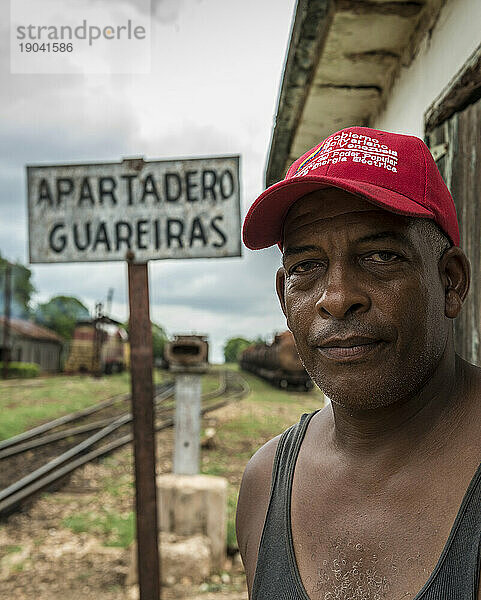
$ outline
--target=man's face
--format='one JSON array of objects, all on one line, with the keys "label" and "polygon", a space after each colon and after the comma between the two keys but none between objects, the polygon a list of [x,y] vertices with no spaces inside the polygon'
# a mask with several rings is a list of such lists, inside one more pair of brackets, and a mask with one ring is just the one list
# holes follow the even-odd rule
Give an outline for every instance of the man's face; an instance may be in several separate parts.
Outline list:
[{"label": "man's face", "polygon": [[327,189],[312,193],[295,203],[289,212],[284,224],[283,251],[283,265],[278,273],[278,293],[290,328],[294,335],[299,353],[308,372],[319,387],[335,402],[351,408],[371,408],[388,405],[411,395],[420,389],[433,373],[445,348],[448,332],[448,320],[445,316],[444,290],[438,270],[438,259],[429,243],[409,219],[388,212],[341,190]]}]

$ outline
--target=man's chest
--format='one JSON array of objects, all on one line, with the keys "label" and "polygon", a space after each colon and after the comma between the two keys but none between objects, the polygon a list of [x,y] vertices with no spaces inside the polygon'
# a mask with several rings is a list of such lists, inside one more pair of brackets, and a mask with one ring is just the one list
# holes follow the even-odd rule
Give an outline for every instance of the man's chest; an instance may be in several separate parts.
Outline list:
[{"label": "man's chest", "polygon": [[413,600],[428,580],[442,552],[443,542],[440,536],[436,539],[432,534],[429,542],[421,536],[419,531],[410,528],[404,529],[387,518],[383,527],[372,527],[364,515],[353,512],[348,522],[327,524],[322,520],[316,523],[305,519],[302,529],[296,517],[292,520],[293,543],[299,575],[310,598],[326,600],[370,599]]},{"label": "man's chest", "polygon": [[[302,477],[295,477],[292,490],[291,525],[293,544],[299,576],[310,600],[340,600],[361,599],[412,600],[417,597],[424,586],[436,576],[437,569],[453,528],[467,485],[453,492],[438,485],[400,486],[394,485],[389,489],[370,494],[359,488],[358,493],[352,483],[330,489],[328,479],[308,486]],[[452,482],[453,489],[460,482]]]}]

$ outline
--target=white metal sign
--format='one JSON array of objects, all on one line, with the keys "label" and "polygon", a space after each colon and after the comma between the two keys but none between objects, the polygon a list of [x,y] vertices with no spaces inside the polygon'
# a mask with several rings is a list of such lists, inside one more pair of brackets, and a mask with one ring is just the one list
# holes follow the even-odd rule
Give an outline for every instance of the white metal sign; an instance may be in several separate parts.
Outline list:
[{"label": "white metal sign", "polygon": [[125,260],[129,251],[137,263],[155,259],[241,256],[239,156],[222,157],[161,161],[145,161],[141,159],[131,159],[116,163],[42,166],[27,166],[29,222],[29,250],[31,263],[74,262]]}]

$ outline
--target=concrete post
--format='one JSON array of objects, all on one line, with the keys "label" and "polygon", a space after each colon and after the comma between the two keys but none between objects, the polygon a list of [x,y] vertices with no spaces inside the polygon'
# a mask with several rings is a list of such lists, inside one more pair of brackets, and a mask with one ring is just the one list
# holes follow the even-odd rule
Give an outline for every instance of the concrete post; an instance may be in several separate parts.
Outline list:
[{"label": "concrete post", "polygon": [[185,373],[180,372],[176,373],[175,394],[176,409],[175,414],[175,437],[173,469],[175,474],[184,475],[195,475],[199,473],[200,437],[200,431],[201,417],[200,413],[201,403],[201,375],[197,373]]}]

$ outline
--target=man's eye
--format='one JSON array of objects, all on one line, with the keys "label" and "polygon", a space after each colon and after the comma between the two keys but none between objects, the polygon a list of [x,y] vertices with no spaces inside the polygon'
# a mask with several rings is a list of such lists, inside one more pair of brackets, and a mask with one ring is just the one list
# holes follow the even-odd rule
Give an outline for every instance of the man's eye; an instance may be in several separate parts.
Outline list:
[{"label": "man's eye", "polygon": [[392,252],[386,251],[381,251],[368,255],[366,259],[376,263],[389,263],[394,262],[401,257],[397,254]]},{"label": "man's eye", "polygon": [[319,262],[311,260],[307,260],[297,264],[292,267],[289,271],[290,274],[303,273],[308,272],[314,269],[319,266]]}]

